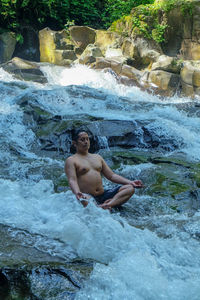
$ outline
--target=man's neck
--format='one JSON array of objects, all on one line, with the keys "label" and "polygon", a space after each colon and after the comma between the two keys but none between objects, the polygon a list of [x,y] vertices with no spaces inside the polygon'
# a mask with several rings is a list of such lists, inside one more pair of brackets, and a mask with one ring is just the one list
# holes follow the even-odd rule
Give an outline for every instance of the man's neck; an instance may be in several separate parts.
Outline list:
[{"label": "man's neck", "polygon": [[86,151],[77,151],[76,154],[83,156],[87,156],[88,154],[88,150]]}]

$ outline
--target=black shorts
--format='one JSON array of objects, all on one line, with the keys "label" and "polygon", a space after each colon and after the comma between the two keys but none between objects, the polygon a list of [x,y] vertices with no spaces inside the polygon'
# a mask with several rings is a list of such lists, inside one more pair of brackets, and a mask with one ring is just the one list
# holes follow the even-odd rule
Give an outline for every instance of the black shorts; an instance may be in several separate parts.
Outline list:
[{"label": "black shorts", "polygon": [[94,197],[94,198],[98,204],[102,204],[107,200],[113,198],[118,192],[121,187],[122,186],[118,186],[107,190],[104,190],[104,193],[98,196]]}]

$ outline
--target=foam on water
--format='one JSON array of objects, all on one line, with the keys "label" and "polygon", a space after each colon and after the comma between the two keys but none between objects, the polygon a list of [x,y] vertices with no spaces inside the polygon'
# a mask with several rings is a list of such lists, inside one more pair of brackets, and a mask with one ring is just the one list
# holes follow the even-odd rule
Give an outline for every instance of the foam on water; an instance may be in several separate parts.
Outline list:
[{"label": "foam on water", "polygon": [[[175,233],[171,239],[163,239],[148,230],[142,230],[132,227],[122,218],[117,214],[111,214],[98,208],[91,202],[85,210],[74,198],[71,192],[54,194],[52,181],[41,181],[36,184],[21,182],[16,182],[0,179],[0,204],[4,209],[0,211],[0,218],[2,223],[18,228],[25,229],[32,233],[51,238],[51,249],[44,249],[52,255],[58,255],[64,259],[69,250],[70,245],[80,258],[90,258],[99,262],[95,266],[90,278],[77,296],[76,299],[139,299],[162,299],[197,299],[200,291],[200,253],[199,242],[186,236],[180,240]],[[61,241],[65,243],[66,250],[59,245]],[[40,243],[44,242],[44,238]]]},{"label": "foam on water", "polygon": [[173,103],[186,103],[192,100],[189,98],[180,98],[175,95],[174,97],[164,98],[161,99],[155,95],[142,91],[136,86],[127,86],[118,83],[116,76],[112,73],[92,69],[84,65],[79,65],[77,64],[70,68],[60,67],[61,66],[43,65],[42,64],[41,69],[45,74],[47,76],[48,82],[47,86],[67,86],[72,85],[87,86],[92,88],[99,89],[106,92],[111,92],[116,95],[121,96],[128,97],[130,100],[143,102],[144,100],[149,102],[158,103],[166,103],[164,104]]}]

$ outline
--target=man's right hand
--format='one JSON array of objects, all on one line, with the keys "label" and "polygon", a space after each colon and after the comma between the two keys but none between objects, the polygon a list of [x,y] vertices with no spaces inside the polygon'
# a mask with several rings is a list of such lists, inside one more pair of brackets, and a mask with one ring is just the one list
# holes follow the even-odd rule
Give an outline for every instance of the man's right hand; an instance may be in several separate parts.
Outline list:
[{"label": "man's right hand", "polygon": [[78,192],[77,194],[76,192],[76,197],[78,201],[80,201],[83,206],[86,207],[88,205],[88,201],[84,200],[85,199],[89,198],[82,193],[83,192]]}]

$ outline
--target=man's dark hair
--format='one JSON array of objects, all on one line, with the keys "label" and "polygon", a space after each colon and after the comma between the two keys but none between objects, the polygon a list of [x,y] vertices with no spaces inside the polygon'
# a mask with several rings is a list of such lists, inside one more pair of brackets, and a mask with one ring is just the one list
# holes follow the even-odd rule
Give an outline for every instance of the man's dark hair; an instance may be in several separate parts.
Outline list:
[{"label": "man's dark hair", "polygon": [[76,141],[76,143],[79,137],[79,134],[83,132],[85,132],[89,135],[88,136],[91,134],[87,131],[89,130],[81,129],[75,129],[77,130],[73,130],[72,133],[72,141]]}]

